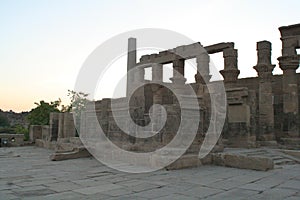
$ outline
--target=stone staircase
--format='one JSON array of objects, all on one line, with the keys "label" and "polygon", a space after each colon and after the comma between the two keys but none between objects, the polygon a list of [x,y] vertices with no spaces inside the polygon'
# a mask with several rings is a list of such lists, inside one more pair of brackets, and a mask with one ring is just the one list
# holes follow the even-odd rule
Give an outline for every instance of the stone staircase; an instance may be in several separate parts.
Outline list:
[{"label": "stone staircase", "polygon": [[[213,164],[226,166],[233,167],[250,169],[259,170],[263,170],[263,171],[275,168],[280,168],[284,165],[290,165],[300,163],[300,158],[294,155],[300,155],[300,151],[293,151],[293,155],[287,153],[280,149],[264,148],[249,149],[227,148],[221,153],[213,154]],[[226,157],[230,157],[235,162],[226,162]],[[250,159],[252,164],[245,164],[247,161],[248,163]]]},{"label": "stone staircase", "polygon": [[83,145],[79,137],[71,137],[69,138],[62,138],[56,142],[55,151],[51,156],[50,154],[50,159],[53,161],[58,161],[70,159],[82,158],[86,157],[90,157],[91,155],[88,151]]},{"label": "stone staircase", "polygon": [[266,157],[272,159],[273,162],[275,166],[300,163],[300,160],[295,157],[289,155],[284,153],[279,150],[275,149],[260,149],[258,150],[254,150],[251,152],[245,154],[248,156],[261,156]]}]

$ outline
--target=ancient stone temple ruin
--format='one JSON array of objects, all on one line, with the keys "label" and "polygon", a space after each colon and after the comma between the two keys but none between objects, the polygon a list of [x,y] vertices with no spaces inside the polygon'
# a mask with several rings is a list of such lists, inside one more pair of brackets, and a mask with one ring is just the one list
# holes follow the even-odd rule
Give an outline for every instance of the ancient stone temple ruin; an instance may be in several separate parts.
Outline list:
[{"label": "ancient stone temple ruin", "polygon": [[[300,76],[295,72],[299,66],[300,57],[295,50],[300,48],[300,24],[279,27],[282,44],[282,55],[278,58],[279,66],[283,71],[282,75],[272,75],[276,61],[271,61],[271,43],[267,41],[257,42],[257,64],[253,67],[257,72],[258,76],[249,78],[238,78],[240,72],[238,66],[238,51],[235,47],[233,42],[220,43],[202,47],[200,43],[190,44],[181,46],[154,54],[142,56],[137,63],[136,54],[136,38],[128,38],[128,59],[127,68],[128,72],[136,68],[133,73],[128,73],[127,80],[127,97],[115,99],[103,99],[92,103],[88,105],[81,123],[81,132],[88,134],[95,134],[96,130],[94,123],[99,123],[106,136],[116,145],[126,150],[140,152],[148,152],[164,146],[173,140],[181,123],[192,126],[189,122],[199,112],[200,119],[197,124],[197,133],[191,145],[181,158],[176,161],[170,168],[176,168],[194,166],[200,164],[216,162],[217,158],[212,162],[213,158],[199,159],[198,152],[208,131],[208,126],[212,117],[212,105],[211,96],[216,94],[208,88],[222,82],[224,86],[226,102],[217,109],[226,109],[225,122],[219,139],[212,152],[222,152],[224,147],[255,148],[261,146],[269,146],[294,149],[300,147],[299,123],[300,101]],[[127,124],[128,118],[123,117],[128,112],[137,126],[147,126],[151,120],[149,112],[153,104],[163,105],[167,114],[166,122],[163,128],[151,138],[138,138],[124,133],[115,122],[117,117],[121,123]],[[210,81],[211,76],[209,65],[210,59],[209,54],[222,53],[224,60],[224,69],[220,71],[224,81]],[[184,76],[185,60],[196,58],[198,72],[195,76],[195,83],[186,84]],[[164,64],[172,64],[174,71],[171,83],[163,83],[176,90],[179,95],[175,96],[169,88],[161,85],[163,81],[163,68]],[[152,79],[155,83],[148,84],[144,77],[146,67],[152,69]],[[198,106],[193,106],[187,86],[191,87],[196,95]],[[160,121],[152,123],[149,133],[157,131],[156,126]],[[129,126],[127,131],[136,132],[140,129]],[[181,114],[187,110],[188,114],[183,122]],[[143,83],[144,87],[132,88],[138,83]],[[181,107],[180,101],[186,102],[187,107]],[[97,118],[90,117],[95,109]],[[112,115],[112,106],[116,109],[116,114]],[[152,112],[157,115],[162,114],[158,110]],[[126,104],[131,105],[125,110]],[[187,130],[185,134],[189,134]]]}]

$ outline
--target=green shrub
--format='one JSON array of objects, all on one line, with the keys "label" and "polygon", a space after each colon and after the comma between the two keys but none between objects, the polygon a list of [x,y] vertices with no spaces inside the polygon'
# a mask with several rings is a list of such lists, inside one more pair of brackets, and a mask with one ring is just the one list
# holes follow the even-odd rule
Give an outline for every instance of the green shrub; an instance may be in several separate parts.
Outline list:
[{"label": "green shrub", "polygon": [[48,103],[44,101],[40,101],[40,103],[34,103],[38,106],[37,107],[31,110],[27,116],[27,120],[29,121],[30,125],[49,125],[49,117],[51,112],[60,112],[58,108],[61,102],[59,99],[58,101],[56,101]]},{"label": "green shrub", "polygon": [[4,116],[1,112],[0,114],[0,127],[9,127],[10,125],[8,120],[6,116]]},{"label": "green shrub", "polygon": [[27,141],[29,140],[29,132],[28,128],[26,128],[20,125],[16,125],[14,129],[14,132],[17,134],[23,134],[24,136],[24,140]]}]

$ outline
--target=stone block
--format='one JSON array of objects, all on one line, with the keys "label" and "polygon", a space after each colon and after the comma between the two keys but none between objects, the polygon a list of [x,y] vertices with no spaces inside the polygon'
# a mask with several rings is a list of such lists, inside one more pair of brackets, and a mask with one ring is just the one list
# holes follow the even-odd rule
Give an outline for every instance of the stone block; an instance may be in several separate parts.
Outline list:
[{"label": "stone block", "polygon": [[50,156],[50,159],[53,161],[58,161],[70,159],[82,158],[86,157],[90,157],[91,155],[87,150],[87,149],[83,147],[79,147],[79,148],[74,149],[74,151],[68,152],[55,153]]},{"label": "stone block", "polygon": [[250,122],[250,110],[249,106],[245,105],[232,105],[228,107],[228,121],[229,123],[246,122],[249,126]]},{"label": "stone block", "polygon": [[55,150],[56,146],[56,141],[45,141],[44,144],[44,148],[51,149],[51,150]]},{"label": "stone block", "polygon": [[[300,160],[300,150],[282,150],[283,153],[287,154],[296,158]],[[299,139],[298,142],[300,143]]]},{"label": "stone block", "polygon": [[76,145],[81,146],[83,145],[80,138],[78,137],[70,137],[69,139],[70,143],[72,143]]},{"label": "stone block", "polygon": [[206,155],[204,158],[200,158],[200,162],[202,165],[206,165],[214,163],[213,162],[213,158],[211,154]]},{"label": "stone block", "polygon": [[290,148],[292,148],[299,149],[300,147],[300,138],[281,138],[280,141],[282,144]]},{"label": "stone block", "polygon": [[45,144],[45,141],[41,139],[36,139],[35,142],[35,146],[44,148],[45,147],[44,142]]},{"label": "stone block", "polygon": [[40,125],[31,125],[29,129],[29,137],[30,141],[34,142],[37,139],[42,139],[42,127],[44,126]]},{"label": "stone block", "polygon": [[201,163],[197,154],[190,154],[192,155],[187,154],[182,156],[177,160],[173,163],[166,167],[167,170],[171,170],[180,169],[186,168],[197,167],[201,165]]},{"label": "stone block", "polygon": [[237,168],[246,169],[250,169],[262,171],[266,171],[274,168],[274,164],[272,160],[272,159],[264,157],[254,157],[239,155],[227,154],[223,154],[222,157],[224,161],[224,166],[232,167]]},{"label": "stone block", "polygon": [[215,165],[222,166],[226,165],[224,163],[224,159],[223,154],[215,153],[213,154],[212,155],[212,163]]}]

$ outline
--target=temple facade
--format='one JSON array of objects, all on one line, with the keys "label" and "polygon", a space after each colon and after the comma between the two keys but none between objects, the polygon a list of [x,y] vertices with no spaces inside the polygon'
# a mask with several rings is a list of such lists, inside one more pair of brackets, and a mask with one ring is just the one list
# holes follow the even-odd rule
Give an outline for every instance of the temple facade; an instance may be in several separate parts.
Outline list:
[{"label": "temple facade", "polygon": [[[267,41],[257,42],[257,63],[253,68],[257,71],[258,77],[238,79],[239,71],[237,63],[238,55],[238,50],[234,48],[234,42],[221,43],[199,48],[200,43],[180,46],[170,50],[159,52],[158,54],[144,55],[136,62],[136,38],[129,38],[127,71],[133,69],[137,66],[143,66],[136,69],[134,73],[128,73],[127,82],[127,96],[131,92],[130,98],[128,97],[117,99],[105,99],[94,102],[95,107],[101,126],[109,138],[119,143],[130,140],[133,146],[140,143],[142,150],[153,149],[156,143],[159,147],[168,143],[176,132],[180,119],[178,100],[167,87],[161,86],[163,70],[163,65],[172,63],[174,71],[171,83],[163,83],[172,85],[180,91],[182,95],[189,96],[185,93],[186,80],[184,76],[184,61],[192,58],[196,59],[198,72],[195,76],[195,82],[189,84],[194,90],[198,98],[200,117],[198,133],[197,137],[201,138],[206,134],[211,116],[210,92],[206,87],[217,83],[210,80],[209,61],[209,54],[223,53],[224,63],[224,69],[219,72],[223,75],[226,94],[226,117],[222,132],[222,144],[234,147],[256,147],[260,145],[299,145],[299,92],[300,76],[295,72],[299,66],[300,57],[295,49],[300,48],[300,24],[279,27],[282,44],[282,56],[278,57],[279,67],[283,70],[283,75],[273,75],[272,72],[275,66],[271,60],[271,43]],[[121,109],[128,101],[130,105],[129,109],[131,116],[137,125],[144,126],[149,122],[149,109],[154,104],[163,105],[167,111],[168,117],[164,128],[151,139],[139,139],[123,133],[116,125],[111,114],[111,104],[117,104]],[[144,77],[146,67],[152,67],[152,79],[158,84],[148,84]],[[134,91],[130,91],[135,83],[145,83],[144,87],[140,87]],[[87,120],[83,125],[84,131],[93,130],[88,128],[91,122]],[[120,118],[123,112],[119,111]]]},{"label": "temple facade", "polygon": [[[83,113],[80,128],[80,136],[95,138],[95,147],[100,142],[97,124],[99,124],[106,137],[114,144],[125,150],[137,152],[151,152],[161,148],[172,142],[178,132],[184,136],[181,143],[187,143],[184,138],[189,138],[192,129],[196,127],[196,135],[182,157],[173,164],[174,168],[194,166],[199,164],[199,151],[207,135],[215,136],[216,132],[220,132],[211,152],[222,152],[225,147],[253,148],[264,146],[293,149],[299,149],[300,145],[300,106],[300,74],[295,73],[299,66],[300,58],[296,50],[300,48],[300,24],[279,27],[282,44],[282,55],[278,58],[279,66],[283,70],[283,75],[273,75],[274,63],[271,59],[272,46],[269,41],[257,41],[257,64],[253,67],[257,72],[257,77],[245,78],[238,78],[240,72],[238,66],[238,51],[234,46],[233,42],[220,43],[208,46],[203,46],[199,43],[190,44],[181,46],[154,54],[141,56],[137,61],[136,46],[136,38],[128,38],[127,83],[126,97],[114,99],[107,98],[89,103]],[[70,123],[72,120],[68,114],[57,114],[50,117],[50,124],[45,137],[51,144],[55,141],[66,141],[67,137],[75,136],[75,130]],[[223,53],[224,67],[220,72],[223,77],[222,81],[211,81],[210,64],[210,54]],[[187,83],[184,72],[185,62],[189,59],[196,59],[197,70],[194,83]],[[163,67],[167,64],[173,64],[173,76],[168,83],[163,82]],[[152,81],[145,80],[145,68],[151,68],[152,74]],[[164,111],[160,108],[152,105],[163,105]],[[142,133],[148,137],[136,137]],[[211,129],[211,122],[216,126]],[[182,148],[178,142],[178,149]],[[224,99],[219,102],[215,99]],[[202,164],[207,161],[201,160]],[[40,145],[41,140],[37,140]],[[45,141],[41,146],[45,146]]]}]

